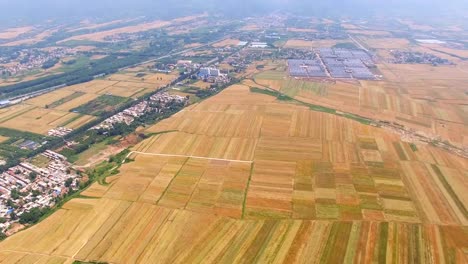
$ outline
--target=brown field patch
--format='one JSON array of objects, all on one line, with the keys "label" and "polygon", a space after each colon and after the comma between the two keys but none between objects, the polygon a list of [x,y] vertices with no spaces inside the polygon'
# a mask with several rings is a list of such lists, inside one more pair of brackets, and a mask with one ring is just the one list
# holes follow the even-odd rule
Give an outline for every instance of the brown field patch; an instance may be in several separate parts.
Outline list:
[{"label": "brown field patch", "polygon": [[316,32],[318,31],[316,29],[308,28],[287,28],[287,31],[294,32],[307,32],[311,33]]},{"label": "brown field patch", "polygon": [[170,25],[170,22],[157,20],[152,22],[142,23],[137,25],[131,26],[127,26],[115,29],[92,33],[75,36],[69,38],[58,42],[61,43],[73,40],[83,40],[100,41],[104,41],[106,37],[110,37],[115,35],[122,34],[127,33],[125,34],[136,33],[156,29],[161,28],[165,26]]},{"label": "brown field patch", "polygon": [[286,43],[284,47],[287,48],[315,48],[328,47],[332,47],[337,44],[349,42],[350,41],[344,40],[324,40],[308,41],[295,39],[291,39],[286,42]]},{"label": "brown field patch", "polygon": [[377,38],[361,37],[360,40],[362,40],[365,44],[367,46],[374,49],[405,49],[409,48],[410,44],[410,43],[407,39],[399,38]]},{"label": "brown field patch", "polygon": [[374,30],[367,30],[357,29],[353,29],[351,30],[347,30],[348,33],[359,35],[374,36],[391,36],[391,33],[386,31]]},{"label": "brown field patch", "polygon": [[0,39],[12,39],[17,37],[28,32],[32,31],[34,28],[35,27],[28,26],[27,27],[23,27],[13,28],[8,29],[1,32],[0,33]]},{"label": "brown field patch", "polygon": [[35,36],[28,38],[10,42],[3,44],[0,45],[2,46],[10,46],[29,45],[34,44],[39,42],[49,37],[53,34],[59,30],[53,29],[49,30],[46,30],[35,35]]},{"label": "brown field patch", "polygon": [[220,47],[237,46],[237,44],[241,41],[237,39],[226,39],[220,42],[218,42],[214,44],[213,43],[213,47],[220,48]]}]

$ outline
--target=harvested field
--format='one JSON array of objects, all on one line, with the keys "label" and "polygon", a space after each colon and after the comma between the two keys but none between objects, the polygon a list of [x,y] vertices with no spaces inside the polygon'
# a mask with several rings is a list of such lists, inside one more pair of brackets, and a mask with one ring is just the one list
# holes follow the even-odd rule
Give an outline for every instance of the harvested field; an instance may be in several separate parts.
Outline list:
[{"label": "harvested field", "polygon": [[[95,99],[100,96],[99,95],[86,93],[72,99],[54,107],[55,109],[63,111],[69,111]],[[75,94],[80,93],[82,92],[75,92]]]},{"label": "harvested field", "polygon": [[367,47],[375,49],[406,49],[410,47],[410,43],[407,39],[399,38],[377,38],[361,37],[359,38]]},{"label": "harvested field", "polygon": [[26,27],[21,27],[8,29],[4,31],[0,32],[0,39],[13,39],[21,35],[29,32],[35,28],[28,26]]},{"label": "harvested field", "polygon": [[393,64],[379,64],[378,67],[385,77],[383,81],[329,81],[296,79],[286,77],[286,69],[278,67],[274,70],[264,69],[260,72],[253,75],[252,80],[247,80],[243,82],[253,87],[268,87],[304,102],[337,109],[357,114],[374,119],[392,121],[414,129],[430,135],[439,135],[453,143],[460,145],[464,142],[468,142],[466,121],[463,114],[465,110],[464,103],[467,96],[464,92],[462,84],[468,80],[465,73],[468,68],[465,64],[454,66],[444,66]]},{"label": "harvested field", "polygon": [[32,105],[40,107],[44,107],[62,99],[73,94],[75,92],[67,90],[61,89],[60,89],[55,91],[27,100],[26,103]]},{"label": "harvested field", "polygon": [[116,81],[98,80],[95,80],[88,82],[71,86],[67,87],[61,90],[69,90],[77,92],[92,93],[96,94],[108,87],[115,85],[117,83]]},{"label": "harvested field", "polygon": [[168,21],[163,21],[158,20],[150,22],[138,24],[133,26],[127,26],[115,29],[102,31],[98,32],[81,35],[74,36],[64,40],[63,40],[58,43],[63,43],[68,41],[77,40],[103,41],[108,37],[111,37],[115,35],[121,34],[125,34],[141,32],[160,28],[172,24]]},{"label": "harvested field", "polygon": [[219,48],[224,47],[232,46],[236,46],[238,45],[240,41],[237,39],[226,39],[220,42],[216,42],[218,43],[213,44],[213,47]]},{"label": "harvested field", "polygon": [[35,35],[35,36],[19,40],[5,43],[3,44],[0,45],[2,46],[10,46],[29,45],[34,44],[39,42],[49,37],[54,33],[58,31],[55,29],[49,29],[51,30],[46,30]]},{"label": "harvested field", "polygon": [[115,24],[123,23],[124,22],[128,22],[132,20],[113,20],[115,21],[111,21],[103,23],[91,23],[88,21],[84,21],[80,24],[83,24],[83,26],[69,30],[68,32],[72,32],[84,30],[98,29],[99,28],[109,26]]},{"label": "harvested field", "polygon": [[309,33],[317,32],[317,30],[316,29],[306,28],[287,28],[287,31],[292,32],[311,32]]},{"label": "harvested field", "polygon": [[24,255],[40,254],[77,260],[117,263],[194,263],[255,263],[335,263],[404,262],[425,263],[466,262],[468,241],[466,208],[468,187],[465,180],[468,161],[431,146],[417,146],[417,152],[395,134],[334,115],[313,111],[306,107],[279,100],[267,94],[252,93],[247,85],[233,85],[215,96],[189,107],[145,131],[149,133],[156,133],[133,148],[132,161],[124,164],[106,186],[95,184],[84,193],[89,199],[74,199],[41,223],[15,235],[0,243],[0,257],[13,252]]},{"label": "harvested field", "polygon": [[286,43],[284,47],[287,48],[317,48],[332,47],[337,44],[342,43],[346,43],[350,41],[346,39],[340,40],[323,40],[309,41],[293,39],[289,39]]},{"label": "harvested field", "polygon": [[3,127],[40,134],[47,134],[47,131],[53,128],[64,126],[68,121],[73,120],[78,116],[78,114],[60,111],[51,109],[37,108],[30,108],[27,112],[21,113],[13,118],[7,120],[1,121],[0,126]]},{"label": "harvested field", "polygon": [[379,37],[391,36],[391,33],[386,31],[374,30],[366,30],[358,29],[354,29],[352,30],[347,30],[348,33],[357,35],[374,36],[381,36]]},{"label": "harvested field", "polygon": [[[280,220],[260,221],[240,221],[202,213],[194,213],[182,210],[170,209],[144,203],[132,203],[102,199],[98,200],[102,205],[97,204],[95,199],[90,199],[91,203],[81,200],[69,202],[66,206],[69,210],[62,210],[35,228],[16,235],[0,245],[1,259],[7,262],[38,258],[32,253],[21,253],[28,251],[52,254],[41,258],[52,259],[60,263],[69,258],[92,261],[106,261],[114,263],[150,263],[156,260],[161,263],[186,263],[201,260],[207,263],[250,263],[254,262],[297,263],[315,262],[332,263],[355,262],[370,262],[375,259],[382,263],[388,261],[408,262],[416,259],[417,263],[427,263],[434,259],[442,263],[452,257],[459,263],[466,261],[462,249],[466,242],[462,235],[467,233],[463,228],[401,223],[357,222],[332,222],[303,220],[295,221]],[[36,232],[47,233],[52,230],[47,236],[30,236]],[[63,223],[57,218],[60,213]],[[452,256],[445,252],[453,252]]]}]

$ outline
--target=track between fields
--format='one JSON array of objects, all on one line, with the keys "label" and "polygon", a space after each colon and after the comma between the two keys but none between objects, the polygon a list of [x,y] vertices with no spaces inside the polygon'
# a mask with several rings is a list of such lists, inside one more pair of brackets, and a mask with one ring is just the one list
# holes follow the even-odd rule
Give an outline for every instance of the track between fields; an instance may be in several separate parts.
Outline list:
[{"label": "track between fields", "polygon": [[253,161],[237,160],[228,159],[214,158],[205,157],[197,156],[186,155],[166,154],[150,153],[135,151],[131,151],[133,152],[128,153],[122,163],[123,163],[133,154],[137,154],[153,156],[172,157],[180,157],[187,158],[202,159],[218,161],[236,162],[243,163],[253,163]]}]

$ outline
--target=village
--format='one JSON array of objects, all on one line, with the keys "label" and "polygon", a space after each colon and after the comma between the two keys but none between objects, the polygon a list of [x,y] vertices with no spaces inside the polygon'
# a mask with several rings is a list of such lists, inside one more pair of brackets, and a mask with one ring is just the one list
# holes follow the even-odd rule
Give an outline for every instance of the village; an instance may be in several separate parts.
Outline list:
[{"label": "village", "polygon": [[434,66],[441,65],[452,65],[453,63],[446,59],[443,59],[436,56],[432,54],[419,52],[409,52],[396,50],[392,50],[391,53],[394,57],[390,62],[397,64],[429,64]]},{"label": "village", "polygon": [[21,222],[21,216],[36,208],[42,209],[54,206],[58,198],[59,198],[71,191],[76,191],[79,187],[80,178],[79,174],[70,169],[71,165],[63,155],[54,152],[50,150],[47,150],[40,155],[40,158],[45,159],[48,163],[42,168],[27,162],[23,162],[16,166],[10,168],[0,175],[0,220],[0,231],[5,232],[15,223]]},{"label": "village", "polygon": [[0,64],[4,65],[0,67],[0,76],[7,77],[14,76],[26,73],[28,71],[34,70],[42,67],[45,69],[53,67],[60,59],[70,56],[76,55],[77,51],[71,48],[55,47],[57,48],[43,49],[24,49],[15,53],[15,54],[9,57],[0,57]]},{"label": "village", "polygon": [[171,105],[175,103],[180,104],[185,104],[188,102],[188,98],[183,96],[175,95],[170,94],[165,92],[161,92],[153,95],[147,100],[145,100],[110,117],[99,124],[91,128],[91,130],[109,130],[113,128],[116,124],[124,124],[129,125],[135,121],[135,119],[140,117],[150,112],[161,113],[166,109],[170,108]]}]

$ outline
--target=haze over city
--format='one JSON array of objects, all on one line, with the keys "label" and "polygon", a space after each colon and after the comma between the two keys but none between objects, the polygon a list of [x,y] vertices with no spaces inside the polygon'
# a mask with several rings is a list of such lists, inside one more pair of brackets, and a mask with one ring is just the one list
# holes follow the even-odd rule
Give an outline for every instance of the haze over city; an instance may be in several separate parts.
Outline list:
[{"label": "haze over city", "polygon": [[468,4],[461,0],[401,0],[389,1],[351,0],[312,1],[308,0],[195,0],[191,1],[109,0],[0,0],[0,263],[358,263],[468,263],[468,107]]}]

